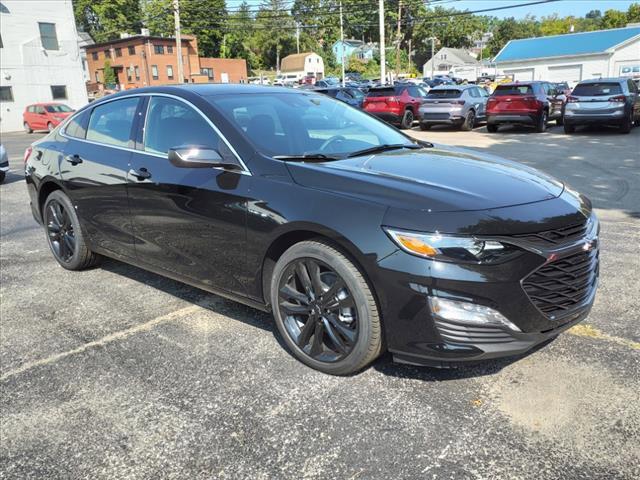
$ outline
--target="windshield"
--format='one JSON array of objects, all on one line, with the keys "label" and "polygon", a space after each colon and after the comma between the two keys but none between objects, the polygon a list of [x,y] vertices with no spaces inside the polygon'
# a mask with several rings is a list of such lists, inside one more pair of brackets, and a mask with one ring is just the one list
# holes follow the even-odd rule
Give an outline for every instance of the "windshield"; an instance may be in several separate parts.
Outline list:
[{"label": "windshield", "polygon": [[51,113],[55,113],[72,112],[73,110],[69,107],[68,106],[63,104],[58,104],[60,105],[49,105],[45,106],[46,110]]},{"label": "windshield", "polygon": [[443,90],[431,90],[427,96],[427,98],[458,98],[462,95],[460,90],[451,89]]},{"label": "windshield", "polygon": [[343,157],[358,151],[382,145],[415,145],[407,137],[378,120],[341,102],[326,96],[310,93],[301,93],[242,94],[231,97],[213,96],[207,98],[224,116],[244,132],[247,138],[261,153],[271,156],[295,156],[321,154],[331,157]]},{"label": "windshield", "polygon": [[605,96],[621,94],[622,90],[618,83],[608,82],[603,82],[601,83],[594,83],[578,84],[573,91],[573,95],[578,96]]},{"label": "windshield", "polygon": [[493,94],[495,96],[525,95],[529,95],[533,94],[533,90],[531,85],[499,85],[496,89]]}]

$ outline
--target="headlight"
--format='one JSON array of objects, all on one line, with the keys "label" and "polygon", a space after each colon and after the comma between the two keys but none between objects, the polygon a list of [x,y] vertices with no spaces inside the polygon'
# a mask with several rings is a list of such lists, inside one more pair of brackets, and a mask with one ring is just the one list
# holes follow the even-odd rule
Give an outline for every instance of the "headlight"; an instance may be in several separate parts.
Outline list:
[{"label": "headlight", "polygon": [[437,260],[456,262],[485,263],[497,263],[514,257],[523,252],[513,245],[496,241],[479,239],[472,237],[463,237],[443,235],[436,233],[418,233],[385,228],[386,232],[399,247],[408,253],[422,257]]}]

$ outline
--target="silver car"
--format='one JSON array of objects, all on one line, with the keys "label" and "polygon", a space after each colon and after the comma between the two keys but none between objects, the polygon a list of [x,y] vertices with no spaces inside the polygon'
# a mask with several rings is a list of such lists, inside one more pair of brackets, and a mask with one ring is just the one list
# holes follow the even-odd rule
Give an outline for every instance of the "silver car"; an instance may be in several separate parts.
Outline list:
[{"label": "silver car", "polygon": [[576,126],[589,124],[610,125],[618,125],[622,133],[629,133],[634,123],[640,125],[640,94],[637,86],[633,80],[628,78],[607,78],[582,81],[578,83],[567,100],[564,113],[564,127],[565,133],[573,133]]},{"label": "silver car", "polygon": [[454,125],[466,131],[472,130],[478,121],[486,119],[486,105],[489,94],[485,89],[474,85],[441,85],[431,89],[419,110],[420,114],[420,126],[422,130],[428,130],[433,124]]},{"label": "silver car", "polygon": [[6,175],[9,170],[9,167],[8,156],[4,146],[0,143],[0,182],[1,184],[4,180]]}]

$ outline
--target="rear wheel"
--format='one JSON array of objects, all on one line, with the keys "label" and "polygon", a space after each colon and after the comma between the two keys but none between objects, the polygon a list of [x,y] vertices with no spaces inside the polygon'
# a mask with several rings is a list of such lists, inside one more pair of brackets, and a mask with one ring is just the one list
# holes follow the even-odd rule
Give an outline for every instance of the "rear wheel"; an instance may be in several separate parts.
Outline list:
[{"label": "rear wheel", "polygon": [[566,134],[570,134],[575,132],[575,126],[565,123],[564,124],[564,131]]},{"label": "rear wheel", "polygon": [[537,123],[536,126],[536,131],[539,133],[545,132],[547,127],[548,115],[547,111],[543,111],[539,118]]},{"label": "rear wheel", "polygon": [[498,125],[496,124],[487,124],[487,131],[490,133],[496,133],[498,130]]},{"label": "rear wheel", "polygon": [[625,134],[630,133],[631,130],[633,125],[633,112],[630,112],[628,116],[622,124],[621,123],[620,129],[621,133]]},{"label": "rear wheel", "polygon": [[472,131],[475,126],[476,122],[476,118],[475,111],[473,110],[469,110],[461,126],[461,130],[466,131]]},{"label": "rear wheel", "polygon": [[2,171],[0,173],[0,183],[1,183],[5,180],[6,174],[6,172]]},{"label": "rear wheel", "polygon": [[24,131],[28,134],[31,134],[33,131],[29,124],[26,122],[24,122],[23,127],[24,127]]},{"label": "rear wheel", "polygon": [[409,129],[411,128],[413,124],[414,118],[413,112],[410,110],[406,110],[404,113],[401,123],[400,128],[403,129]]},{"label": "rear wheel", "polygon": [[44,227],[47,234],[48,243],[56,261],[64,268],[70,270],[81,270],[93,266],[99,262],[100,256],[90,251],[87,245],[74,208],[68,197],[61,190],[56,190],[49,195],[45,202],[43,212]]},{"label": "rear wheel", "polygon": [[270,291],[270,300],[278,329],[288,347],[297,358],[309,366],[326,373],[337,375],[351,374],[363,368],[374,360],[382,351],[382,340],[381,325],[377,306],[371,290],[360,272],[349,259],[333,246],[322,241],[311,240],[299,243],[289,248],[275,264]]}]

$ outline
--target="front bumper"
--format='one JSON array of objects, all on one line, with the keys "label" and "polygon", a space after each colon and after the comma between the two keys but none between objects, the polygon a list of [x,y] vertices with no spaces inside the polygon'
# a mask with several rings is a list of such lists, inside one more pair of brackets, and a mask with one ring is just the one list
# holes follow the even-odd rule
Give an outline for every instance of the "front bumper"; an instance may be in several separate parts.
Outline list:
[{"label": "front bumper", "polygon": [[[422,259],[402,251],[397,251],[378,262],[380,278],[384,278],[383,311],[388,349],[398,362],[442,367],[522,354],[551,339],[587,317],[594,302],[598,276],[598,222],[592,214],[586,222],[583,214],[584,228],[570,241],[559,244],[540,245],[536,235],[478,235],[479,238],[494,239],[519,245],[524,251],[520,256],[508,262],[492,265],[459,264]],[[520,332],[501,325],[478,325],[440,317],[431,310],[428,297],[439,297],[486,306],[496,310],[518,327]],[[551,278],[563,269],[576,271],[589,284],[565,304],[562,295],[572,296],[563,291],[549,297],[544,289],[565,288],[562,284],[540,280],[538,276],[547,275]],[[582,255],[585,259],[576,262],[574,267],[570,262]]]}]

